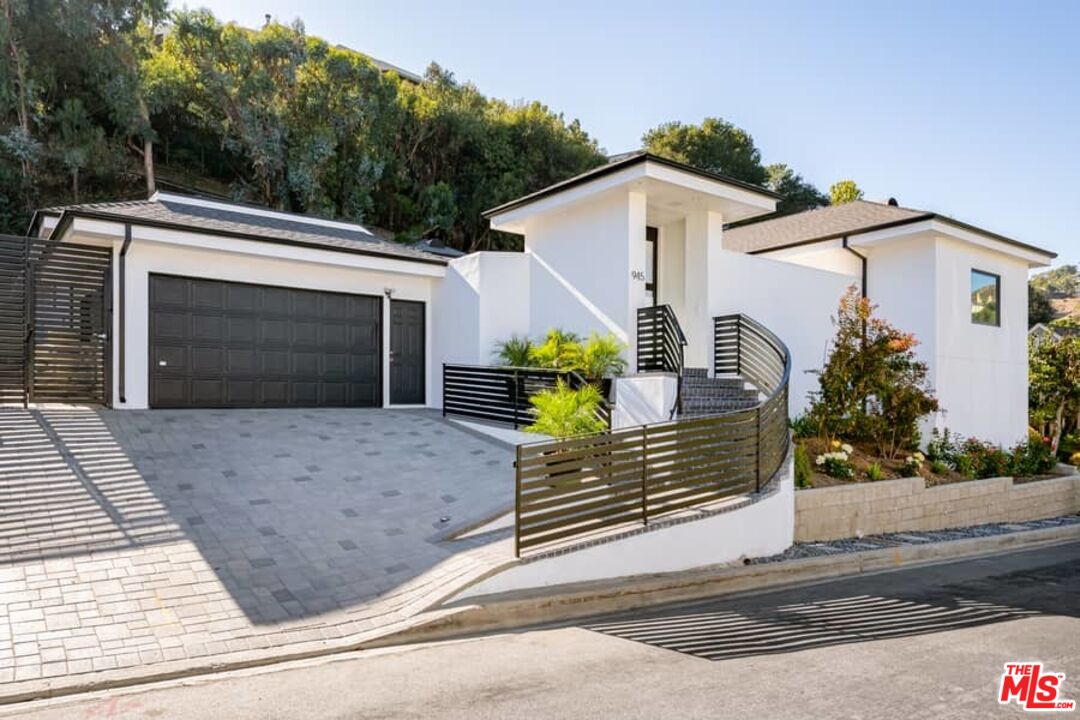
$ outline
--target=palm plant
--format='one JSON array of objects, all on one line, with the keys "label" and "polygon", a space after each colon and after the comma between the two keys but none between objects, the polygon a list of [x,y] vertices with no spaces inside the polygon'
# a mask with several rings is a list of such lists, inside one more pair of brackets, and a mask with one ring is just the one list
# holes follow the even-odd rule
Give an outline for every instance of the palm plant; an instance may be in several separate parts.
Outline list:
[{"label": "palm plant", "polygon": [[530,358],[533,364],[539,367],[553,369],[573,369],[575,360],[580,354],[579,338],[576,334],[553,327],[546,335],[542,344],[533,346],[530,351]]},{"label": "palm plant", "polygon": [[575,356],[571,358],[571,367],[579,372],[589,381],[595,383],[605,378],[620,376],[626,371],[627,361],[621,356],[627,346],[623,343],[611,332],[603,335],[593,332],[584,344],[578,346],[578,351]]},{"label": "palm plant", "polygon": [[510,338],[496,344],[496,355],[502,365],[512,367],[528,367],[533,365],[532,352],[534,347],[530,338],[513,335]]},{"label": "palm plant", "polygon": [[574,391],[560,379],[554,389],[542,390],[529,397],[535,421],[523,429],[527,432],[547,435],[557,438],[564,438],[599,432],[606,429],[606,424],[597,415],[597,410],[602,399],[599,390],[592,385],[586,384]]}]

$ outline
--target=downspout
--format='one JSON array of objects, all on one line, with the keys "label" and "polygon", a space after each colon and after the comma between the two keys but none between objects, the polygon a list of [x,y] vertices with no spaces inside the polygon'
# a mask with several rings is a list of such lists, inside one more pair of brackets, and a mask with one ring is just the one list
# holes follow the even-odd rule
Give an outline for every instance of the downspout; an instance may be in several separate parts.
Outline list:
[{"label": "downspout", "polygon": [[119,270],[118,307],[119,313],[118,336],[118,393],[120,404],[126,403],[126,394],[125,387],[126,373],[125,369],[126,361],[125,341],[126,337],[126,256],[132,241],[132,227],[130,223],[124,223],[124,240],[119,255]]},{"label": "downspout", "polygon": [[868,277],[868,262],[867,257],[849,246],[848,237],[844,236],[842,239],[842,247],[849,252],[859,258],[861,265],[861,295],[864,299],[868,297],[867,281]]}]

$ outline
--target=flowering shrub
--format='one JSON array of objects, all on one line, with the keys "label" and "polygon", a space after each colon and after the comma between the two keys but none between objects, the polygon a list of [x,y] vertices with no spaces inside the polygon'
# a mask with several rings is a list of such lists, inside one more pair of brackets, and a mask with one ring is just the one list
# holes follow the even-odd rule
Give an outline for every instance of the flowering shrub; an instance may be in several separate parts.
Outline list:
[{"label": "flowering shrub", "polygon": [[1069,460],[1070,464],[1076,466],[1080,466],[1080,451],[1079,451],[1072,454]]},{"label": "flowering shrub", "polygon": [[841,300],[835,323],[837,330],[829,357],[823,369],[818,374],[819,388],[814,394],[810,414],[816,421],[822,435],[828,439],[840,436],[873,442],[882,456],[893,458],[903,450],[915,448],[918,437],[918,419],[938,409],[938,403],[928,386],[928,366],[916,357],[914,349],[919,343],[912,334],[902,332],[885,321],[873,316],[874,306],[851,286]]},{"label": "flowering shrub", "polygon": [[832,477],[842,479],[848,479],[854,476],[854,469],[850,463],[849,458],[849,453],[842,450],[838,450],[821,454],[816,457],[815,463],[823,472]]},{"label": "flowering shrub", "polygon": [[921,452],[916,452],[905,457],[904,469],[905,471],[914,475],[920,474],[921,469],[926,458]]},{"label": "flowering shrub", "polygon": [[1035,475],[1049,472],[1057,465],[1057,459],[1051,445],[1050,438],[1037,438],[1031,438],[1013,447],[1010,452],[1011,459],[1010,468],[1012,475]]}]

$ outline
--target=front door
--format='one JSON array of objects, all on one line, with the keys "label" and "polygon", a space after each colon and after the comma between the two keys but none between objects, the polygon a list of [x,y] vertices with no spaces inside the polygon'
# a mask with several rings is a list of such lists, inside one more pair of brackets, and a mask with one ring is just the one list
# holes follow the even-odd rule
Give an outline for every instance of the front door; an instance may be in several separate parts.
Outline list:
[{"label": "front door", "polygon": [[659,304],[657,279],[658,273],[658,228],[650,226],[646,226],[646,254],[645,287],[649,300],[648,304],[654,306]]},{"label": "front door", "polygon": [[425,307],[424,302],[397,300],[391,300],[390,305],[391,318],[390,339],[390,404],[426,404],[425,384]]}]

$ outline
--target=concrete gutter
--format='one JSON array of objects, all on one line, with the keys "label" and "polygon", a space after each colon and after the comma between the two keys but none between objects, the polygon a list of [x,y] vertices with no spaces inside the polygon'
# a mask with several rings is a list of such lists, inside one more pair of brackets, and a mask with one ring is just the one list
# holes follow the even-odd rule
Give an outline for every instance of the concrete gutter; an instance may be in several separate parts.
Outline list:
[{"label": "concrete gutter", "polygon": [[460,637],[498,630],[519,629],[535,624],[561,622],[604,613],[736,593],[758,592],[789,586],[929,564],[980,555],[995,554],[1080,540],[1080,524],[991,536],[753,565],[708,567],[685,572],[624,578],[477,598],[466,604],[444,606],[358,636],[256,650],[107,671],[0,685],[0,705],[99,691],[263,666],[360,650]]}]

